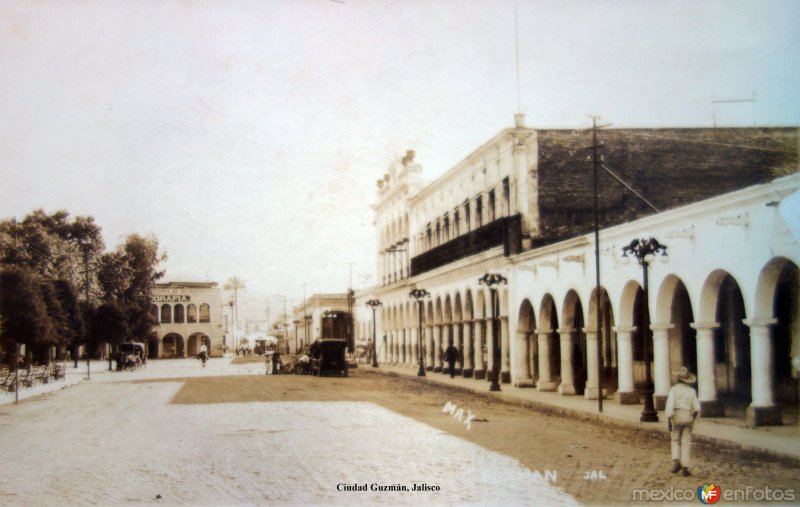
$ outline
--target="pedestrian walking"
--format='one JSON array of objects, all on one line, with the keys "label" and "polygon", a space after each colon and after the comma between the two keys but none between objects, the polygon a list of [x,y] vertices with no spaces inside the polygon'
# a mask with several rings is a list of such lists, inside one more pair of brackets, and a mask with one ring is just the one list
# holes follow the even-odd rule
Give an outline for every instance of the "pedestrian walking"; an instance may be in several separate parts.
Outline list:
[{"label": "pedestrian walking", "polygon": [[690,476],[690,458],[692,438],[692,430],[695,419],[701,410],[695,389],[691,386],[696,380],[696,376],[690,373],[686,367],[682,367],[674,373],[677,381],[670,389],[666,400],[665,413],[668,419],[668,428],[671,433],[671,452],[673,463],[671,472],[676,473],[682,470],[682,476]]},{"label": "pedestrian walking", "polygon": [[451,341],[445,351],[444,360],[448,363],[449,369],[450,377],[454,379],[455,369],[455,364],[459,356],[458,350]]},{"label": "pedestrian walking", "polygon": [[207,347],[205,343],[203,343],[200,348],[198,356],[201,360],[202,362],[202,366],[205,367],[208,356],[208,351]]},{"label": "pedestrian walking", "polygon": [[280,355],[278,351],[275,351],[273,355],[272,356],[272,364],[273,368],[272,369],[274,374],[281,374],[282,362]]},{"label": "pedestrian walking", "polygon": [[266,365],[266,374],[268,375],[272,375],[273,373],[273,357],[274,353],[270,351],[269,351],[265,353]]}]

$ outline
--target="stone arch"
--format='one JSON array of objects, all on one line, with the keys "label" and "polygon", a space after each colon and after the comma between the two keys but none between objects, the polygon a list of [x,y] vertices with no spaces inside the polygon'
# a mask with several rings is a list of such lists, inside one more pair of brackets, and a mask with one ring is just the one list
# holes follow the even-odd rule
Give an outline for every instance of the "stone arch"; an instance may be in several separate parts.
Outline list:
[{"label": "stone arch", "polygon": [[474,375],[475,365],[475,328],[474,313],[472,297],[472,292],[468,287],[464,292],[463,326],[464,338],[464,368],[462,372],[464,377],[469,378]]},{"label": "stone arch", "polygon": [[206,334],[201,332],[196,332],[189,336],[187,341],[188,357],[195,357],[199,352],[199,348],[201,344],[205,344],[208,350],[210,355],[212,350],[211,345],[211,341],[210,337]]},{"label": "stone arch", "polygon": [[161,348],[162,352],[162,357],[169,358],[185,357],[184,337],[182,335],[172,332],[174,333],[167,333],[161,340],[162,344]]},{"label": "stone arch", "polygon": [[486,303],[486,292],[482,287],[475,289],[475,305],[473,309],[474,321],[473,331],[475,336],[474,344],[475,368],[473,377],[477,379],[483,379],[487,378],[488,361],[487,320],[489,310]]},{"label": "stone arch", "polygon": [[710,377],[709,385],[713,386],[722,405],[721,409],[727,415],[744,416],[746,408],[751,400],[751,366],[749,329],[743,322],[746,318],[746,303],[739,284],[733,276],[724,270],[715,270],[706,278],[701,292],[700,309],[701,324],[712,328],[711,350],[697,351],[711,356],[713,366],[699,372],[698,379],[704,374]]},{"label": "stone arch", "polygon": [[184,305],[179,303],[174,306],[174,323],[181,324],[185,323],[186,318],[185,317],[185,309]]},{"label": "stone arch", "polygon": [[[586,386],[587,376],[587,347],[583,306],[577,291],[570,289],[565,296],[562,313],[562,339],[561,346],[562,368],[562,383],[559,390],[563,394],[574,394],[583,395]],[[570,339],[568,343],[563,333],[569,333]],[[569,377],[571,373],[572,386],[570,386]]]},{"label": "stone arch", "polygon": [[435,317],[434,303],[429,297],[425,303],[424,309],[425,313],[424,331],[425,333],[425,354],[426,370],[432,371],[434,367],[434,339]]},{"label": "stone arch", "polygon": [[170,304],[161,304],[160,313],[160,322],[163,323],[168,323],[166,324],[172,323],[172,308]]},{"label": "stone arch", "polygon": [[199,323],[211,323],[210,309],[210,305],[206,303],[202,303],[199,308]]},{"label": "stone arch", "polygon": [[[561,353],[558,316],[554,298],[549,293],[544,295],[540,305],[538,324],[539,340],[540,358],[540,374],[545,382],[539,385],[540,390],[554,390],[554,387],[561,378]],[[544,378],[546,373],[548,378]]]},{"label": "stone arch", "polygon": [[458,357],[455,374],[461,375],[463,373],[464,363],[464,333],[463,308],[461,294],[457,291],[454,296],[453,315],[453,342],[458,351]]},{"label": "stone arch", "polygon": [[[597,327],[597,288],[593,289],[589,301],[587,319],[588,323],[587,328],[598,331],[598,338],[600,342],[600,348],[602,363],[602,384],[607,393],[615,393],[618,386],[618,356],[616,334],[614,330],[616,325],[613,308],[608,293],[605,288],[600,286],[600,325]],[[597,369],[594,364],[587,367]]]},{"label": "stone arch", "polygon": [[692,373],[697,373],[697,357],[696,330],[690,326],[694,321],[693,310],[687,288],[680,278],[674,275],[668,275],[663,281],[657,293],[655,316],[655,322],[659,324],[669,324],[668,334],[669,352],[669,371],[674,371],[685,365]]},{"label": "stone arch", "polygon": [[763,370],[772,374],[770,379],[752,379],[762,386],[762,390],[772,388],[774,400],[782,411],[783,422],[797,423],[799,414],[798,403],[800,399],[797,378],[800,365],[792,363],[793,359],[800,358],[800,271],[795,263],[783,257],[777,257],[769,261],[760,271],[756,289],[753,321],[750,326],[769,325],[769,341],[765,343],[754,342],[753,346],[768,349],[761,360],[754,363],[756,371]]},{"label": "stone arch", "polygon": [[537,336],[535,332],[536,328],[535,312],[533,306],[529,300],[525,298],[520,305],[517,322],[516,345],[516,349],[520,352],[517,356],[517,362],[516,366],[517,378],[514,384],[518,386],[529,385],[533,385],[538,378],[539,369],[538,346]]}]

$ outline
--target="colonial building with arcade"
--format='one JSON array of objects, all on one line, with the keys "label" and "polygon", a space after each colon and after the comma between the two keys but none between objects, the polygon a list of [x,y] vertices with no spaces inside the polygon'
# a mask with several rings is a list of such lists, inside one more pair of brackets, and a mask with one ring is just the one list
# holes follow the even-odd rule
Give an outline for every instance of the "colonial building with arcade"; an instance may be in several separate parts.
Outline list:
[{"label": "colonial building with arcade", "polygon": [[212,357],[223,356],[223,314],[222,293],[216,282],[169,282],[154,285],[151,313],[158,323],[156,330],[157,336],[152,337],[148,346],[149,357],[160,358],[176,358],[196,356],[201,344],[205,343]]},{"label": "colonial building with arcade", "polygon": [[[460,352],[457,374],[487,383],[498,347],[500,384],[533,388],[560,396],[582,396],[591,401],[601,395],[620,404],[642,403],[648,378],[652,379],[654,408],[662,411],[673,371],[683,364],[696,374],[703,417],[739,418],[751,425],[797,424],[800,341],[800,230],[800,179],[799,168],[800,134],[797,128],[620,129],[598,131],[599,295],[597,289],[593,202],[592,130],[535,129],[526,127],[522,115],[516,115],[514,127],[503,130],[434,181],[425,184],[412,151],[392,166],[378,183],[378,197],[374,206],[378,240],[377,286],[359,291],[355,301],[357,339],[371,338],[373,311],[365,301],[379,299],[375,330],[379,362],[417,368],[420,360],[431,373],[446,371],[441,352],[452,341]],[[636,241],[646,236],[667,247],[639,260]],[[487,273],[500,274],[504,283],[489,287],[479,281]],[[419,301],[410,297],[412,289],[424,289],[429,295]]]}]

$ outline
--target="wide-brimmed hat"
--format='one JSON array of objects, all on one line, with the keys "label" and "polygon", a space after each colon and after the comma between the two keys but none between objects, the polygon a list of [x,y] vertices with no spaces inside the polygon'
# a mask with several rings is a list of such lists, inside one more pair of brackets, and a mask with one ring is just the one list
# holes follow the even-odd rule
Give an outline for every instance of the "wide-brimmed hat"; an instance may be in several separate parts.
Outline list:
[{"label": "wide-brimmed hat", "polygon": [[680,367],[677,371],[673,372],[677,380],[677,381],[689,384],[693,384],[696,380],[696,376],[694,374],[690,373],[687,367]]}]

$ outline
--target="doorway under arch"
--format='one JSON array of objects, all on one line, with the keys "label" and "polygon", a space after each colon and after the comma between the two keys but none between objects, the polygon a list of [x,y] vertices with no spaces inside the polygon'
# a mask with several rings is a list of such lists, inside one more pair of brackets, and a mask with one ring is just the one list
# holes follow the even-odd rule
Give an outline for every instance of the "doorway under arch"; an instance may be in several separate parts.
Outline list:
[{"label": "doorway under arch", "polygon": [[175,358],[184,357],[185,352],[183,336],[177,333],[169,333],[162,338],[162,357],[167,358]]},{"label": "doorway under arch", "polygon": [[189,336],[188,341],[188,357],[194,357],[198,355],[200,346],[201,344],[205,344],[210,356],[211,350],[211,341],[208,335],[200,332],[196,332]]}]

